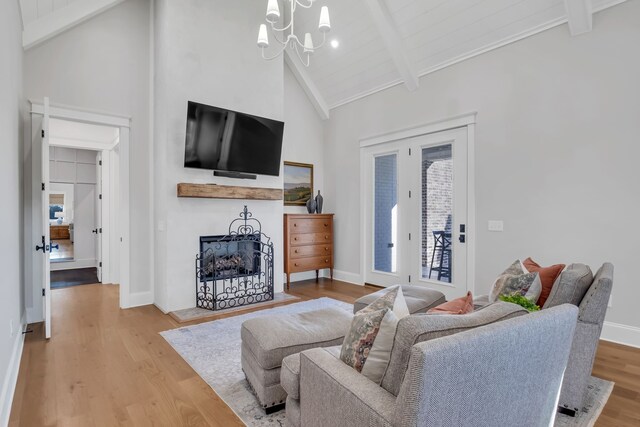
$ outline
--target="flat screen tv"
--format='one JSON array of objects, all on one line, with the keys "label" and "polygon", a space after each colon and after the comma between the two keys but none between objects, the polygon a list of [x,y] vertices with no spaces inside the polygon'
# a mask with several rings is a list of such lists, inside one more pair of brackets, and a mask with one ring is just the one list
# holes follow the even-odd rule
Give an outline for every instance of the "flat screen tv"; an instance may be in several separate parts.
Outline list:
[{"label": "flat screen tv", "polygon": [[280,170],[282,143],[284,123],[278,121],[229,110],[197,103],[189,101],[188,106],[184,167],[241,173],[258,174],[278,176]]}]

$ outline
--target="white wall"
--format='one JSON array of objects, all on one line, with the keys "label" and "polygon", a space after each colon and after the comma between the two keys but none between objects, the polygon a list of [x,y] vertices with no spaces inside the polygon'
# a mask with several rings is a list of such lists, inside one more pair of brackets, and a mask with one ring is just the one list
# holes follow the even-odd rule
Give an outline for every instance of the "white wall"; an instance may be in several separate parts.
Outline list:
[{"label": "white wall", "polygon": [[[131,249],[131,276],[130,285],[131,293],[145,296],[144,301],[152,302],[153,267],[151,221],[151,189],[152,147],[150,133],[150,68],[151,2],[147,0],[129,0],[25,52],[24,86],[26,98],[41,101],[46,95],[54,103],[119,115],[131,117],[130,169]],[[30,160],[27,160],[29,170],[24,173],[30,175]],[[33,237],[27,236],[25,240],[30,241]]]},{"label": "white wall", "polygon": [[21,234],[23,230],[22,213],[22,171],[21,130],[23,103],[22,84],[23,56],[21,44],[21,17],[17,1],[2,1],[0,5],[0,51],[2,55],[2,65],[0,73],[0,128],[2,132],[2,154],[0,158],[0,194],[4,204],[0,212],[0,222],[3,226],[2,238],[3,242],[0,252],[0,271],[2,271],[2,285],[0,285],[0,425],[7,425],[18,370],[23,338],[21,332],[25,322],[22,256],[24,249]]},{"label": "white wall", "polygon": [[187,169],[183,168],[187,104],[189,100],[279,120],[283,120],[283,61],[279,59],[271,62],[264,61],[260,56],[253,36],[264,16],[264,4],[250,0],[238,0],[231,2],[220,0],[175,2],[171,0],[160,0],[155,3],[155,113],[154,120],[156,257],[155,262],[155,303],[164,310],[169,311],[195,306],[195,279],[194,260],[199,248],[199,235],[227,234],[229,222],[237,217],[245,204],[262,223],[263,231],[270,236],[275,246],[275,292],[282,291],[282,220],[283,206],[281,201],[189,199],[176,197],[176,184],[182,182],[210,183],[262,187],[282,188],[282,177],[259,176],[257,182],[213,177],[211,171]]},{"label": "white wall", "polygon": [[[640,134],[640,58],[637,54],[640,43],[640,1],[629,1],[595,15],[593,32],[571,38],[567,26],[561,26],[421,78],[419,91],[409,93],[404,86],[397,86],[334,110],[325,128],[325,182],[328,210],[336,212],[336,268],[359,278],[362,242],[358,196],[360,190],[359,139],[462,114],[477,111],[476,144],[477,252],[476,293],[486,293],[495,277],[514,259],[531,256],[542,264],[584,262],[596,269],[605,261],[612,261],[616,267],[612,308],[608,310],[607,321],[640,327],[637,305],[640,296],[636,268],[640,232],[636,224],[640,214],[640,201],[638,194],[640,146],[637,139]],[[505,220],[505,231],[500,233],[487,232],[487,222],[490,218]]]},{"label": "white wall", "polygon": [[[287,66],[284,66],[284,116],[285,126],[282,157],[283,161],[289,161],[314,164],[314,191],[316,195],[319,189],[325,200],[332,195],[325,194],[324,187],[324,137],[323,122],[293,74]],[[307,272],[303,273],[292,274],[291,280],[295,281],[315,278],[315,272]],[[284,213],[307,213],[306,207],[292,206],[284,206]],[[330,213],[325,207],[322,212]]]}]

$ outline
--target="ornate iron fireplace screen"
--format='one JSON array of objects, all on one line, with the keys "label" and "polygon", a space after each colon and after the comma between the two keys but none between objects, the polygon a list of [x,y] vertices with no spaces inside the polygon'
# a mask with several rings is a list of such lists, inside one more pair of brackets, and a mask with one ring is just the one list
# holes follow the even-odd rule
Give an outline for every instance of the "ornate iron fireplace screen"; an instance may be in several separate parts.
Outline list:
[{"label": "ornate iron fireplace screen", "polygon": [[203,309],[218,310],[272,300],[274,296],[273,245],[269,237],[262,233],[260,220],[253,218],[246,205],[238,217],[230,223],[228,234],[223,236],[204,236],[200,238],[200,252],[196,257],[196,306]]}]

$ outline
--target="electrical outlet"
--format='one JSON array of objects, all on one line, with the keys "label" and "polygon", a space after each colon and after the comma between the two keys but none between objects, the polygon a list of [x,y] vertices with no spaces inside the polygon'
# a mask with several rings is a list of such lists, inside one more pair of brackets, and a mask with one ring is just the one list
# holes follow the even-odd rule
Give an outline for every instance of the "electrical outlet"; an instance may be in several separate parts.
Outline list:
[{"label": "electrical outlet", "polygon": [[608,308],[611,308],[612,306],[612,295],[610,295],[608,303]]}]

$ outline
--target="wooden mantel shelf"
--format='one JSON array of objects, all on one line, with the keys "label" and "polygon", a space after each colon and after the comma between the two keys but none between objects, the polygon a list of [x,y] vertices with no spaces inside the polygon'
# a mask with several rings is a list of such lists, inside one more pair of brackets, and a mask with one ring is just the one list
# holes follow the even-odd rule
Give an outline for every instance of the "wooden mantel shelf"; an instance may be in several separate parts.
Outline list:
[{"label": "wooden mantel shelf", "polygon": [[196,198],[233,199],[262,200],[283,200],[283,190],[274,188],[262,188],[218,185],[214,184],[205,184],[177,183],[177,197]]}]

